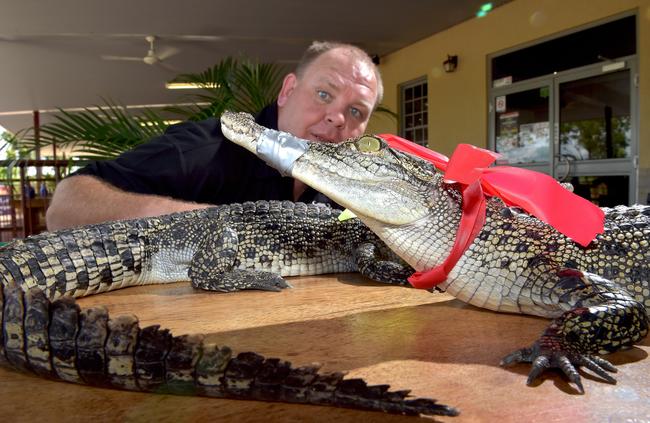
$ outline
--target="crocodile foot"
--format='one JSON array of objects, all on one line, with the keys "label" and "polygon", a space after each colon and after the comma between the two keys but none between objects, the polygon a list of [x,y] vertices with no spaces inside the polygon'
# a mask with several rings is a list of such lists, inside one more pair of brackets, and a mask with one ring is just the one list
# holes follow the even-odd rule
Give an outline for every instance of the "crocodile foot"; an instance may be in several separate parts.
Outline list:
[{"label": "crocodile foot", "polygon": [[501,360],[500,365],[505,366],[517,363],[533,363],[526,384],[531,385],[545,370],[553,368],[560,369],[577,388],[580,393],[585,394],[578,368],[582,366],[592,371],[607,382],[615,385],[616,381],[608,372],[616,372],[617,370],[609,361],[597,356],[572,352],[564,346],[562,340],[555,336],[544,335],[529,348],[523,348],[509,354]]},{"label": "crocodile foot", "polygon": [[283,278],[279,274],[272,272],[242,269],[236,269],[213,276],[214,275],[205,275],[198,272],[194,272],[190,268],[190,279],[193,287],[195,288],[213,291],[231,292],[242,290],[261,290],[278,292],[286,288],[293,287]]},{"label": "crocodile foot", "polygon": [[383,258],[381,250],[374,244],[369,242],[360,244],[355,251],[355,261],[361,274],[375,281],[390,284],[410,287],[408,279],[415,271],[413,268],[404,262]]}]

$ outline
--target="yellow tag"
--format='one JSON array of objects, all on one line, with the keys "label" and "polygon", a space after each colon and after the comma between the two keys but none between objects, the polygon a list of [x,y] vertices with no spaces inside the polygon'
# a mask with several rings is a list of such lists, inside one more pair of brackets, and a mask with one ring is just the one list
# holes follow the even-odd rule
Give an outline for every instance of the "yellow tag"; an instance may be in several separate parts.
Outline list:
[{"label": "yellow tag", "polygon": [[356,216],[353,212],[348,209],[346,209],[339,215],[338,219],[342,222],[349,219],[356,218]]}]

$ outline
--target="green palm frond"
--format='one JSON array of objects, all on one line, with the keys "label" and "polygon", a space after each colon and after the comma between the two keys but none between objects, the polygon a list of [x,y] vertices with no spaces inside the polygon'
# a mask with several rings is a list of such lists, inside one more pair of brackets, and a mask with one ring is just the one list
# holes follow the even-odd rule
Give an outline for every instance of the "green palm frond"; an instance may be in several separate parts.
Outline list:
[{"label": "green palm frond", "polygon": [[234,72],[234,78],[236,82],[233,108],[238,111],[245,111],[254,114],[259,113],[262,109],[275,100],[281,86],[283,76],[281,68],[274,64],[248,62],[240,65]]},{"label": "green palm frond", "polygon": [[219,116],[227,109],[239,111],[244,111],[255,114],[274,101],[281,85],[283,75],[281,67],[275,64],[259,63],[248,61],[241,62],[231,58],[227,58],[211,68],[199,74],[182,74],[174,78],[174,82],[185,82],[192,83],[202,86],[201,92],[192,95],[193,104],[189,106],[166,108],[167,111],[178,114],[189,120],[201,120],[208,117]]},{"label": "green palm frond", "polygon": [[37,143],[41,146],[56,144],[57,146],[73,148],[80,158],[106,159],[116,157],[121,153],[155,136],[162,134],[167,126],[162,116],[151,110],[144,110],[139,114],[132,113],[124,107],[105,100],[106,105],[90,108],[77,112],[71,112],[60,109],[59,113],[54,116],[54,122],[41,126],[38,142],[32,129],[18,141],[22,149],[33,150]]},{"label": "green palm frond", "polygon": [[184,82],[196,84],[202,87],[200,92],[191,94],[189,102],[194,104],[187,106],[179,106],[169,107],[164,110],[179,115],[188,120],[201,120],[209,117],[221,115],[225,109],[231,108],[234,96],[233,87],[237,83],[233,80],[235,71],[239,65],[235,59],[231,58],[226,58],[212,67],[203,72],[196,74],[189,73],[179,75],[173,79],[173,82]]},{"label": "green palm frond", "polygon": [[395,120],[396,122],[399,118],[399,115],[391,110],[386,106],[382,105],[384,104],[379,104],[373,113],[379,116],[387,116]]}]

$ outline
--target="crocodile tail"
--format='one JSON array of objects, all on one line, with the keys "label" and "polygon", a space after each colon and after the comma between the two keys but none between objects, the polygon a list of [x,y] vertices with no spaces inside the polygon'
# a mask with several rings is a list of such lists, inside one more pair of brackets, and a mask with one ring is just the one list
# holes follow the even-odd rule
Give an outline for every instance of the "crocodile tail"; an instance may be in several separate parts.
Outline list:
[{"label": "crocodile tail", "polygon": [[173,336],[171,332],[156,325],[140,329],[137,317],[130,315],[111,318],[104,306],[81,310],[72,297],[64,297],[51,303],[40,289],[33,288],[25,292],[12,281],[3,288],[0,283],[0,319],[2,326],[0,333],[0,364],[48,378],[97,386],[130,390],[172,394],[324,405],[369,410],[408,415],[458,415],[458,410],[430,399],[409,397],[409,391],[389,391],[389,385],[368,385],[363,379],[345,379],[343,373],[322,373],[317,365],[294,367],[290,362],[275,358],[267,358],[253,352],[244,352],[234,355],[230,348],[205,342],[203,335],[189,335]]}]

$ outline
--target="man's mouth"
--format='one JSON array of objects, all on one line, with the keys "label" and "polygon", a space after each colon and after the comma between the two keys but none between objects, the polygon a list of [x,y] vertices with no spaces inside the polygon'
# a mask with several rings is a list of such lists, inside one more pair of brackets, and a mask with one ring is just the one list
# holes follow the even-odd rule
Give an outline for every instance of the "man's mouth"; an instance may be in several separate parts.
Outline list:
[{"label": "man's mouth", "polygon": [[324,136],[322,135],[312,133],[311,136],[311,140],[314,141],[326,143],[334,143],[336,142],[333,138]]}]

